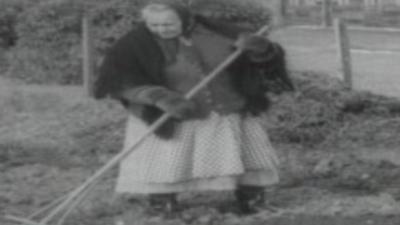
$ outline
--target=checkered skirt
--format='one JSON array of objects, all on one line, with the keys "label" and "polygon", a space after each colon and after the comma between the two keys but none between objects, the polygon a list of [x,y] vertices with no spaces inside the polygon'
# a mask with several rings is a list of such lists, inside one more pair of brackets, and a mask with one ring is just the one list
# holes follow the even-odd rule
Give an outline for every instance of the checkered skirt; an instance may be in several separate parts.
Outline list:
[{"label": "checkered skirt", "polygon": [[[252,171],[265,171],[271,178],[276,180],[278,159],[259,118],[248,117],[244,118],[236,114],[222,115],[212,112],[207,119],[182,122],[177,128],[174,138],[167,140],[161,139],[154,135],[146,139],[137,149],[121,162],[119,177],[117,183],[117,190],[124,192],[136,189],[135,185],[140,184],[175,184],[199,180],[212,179],[220,177],[232,177],[239,176]],[[126,133],[125,146],[132,146],[149,127],[139,119],[132,116],[128,118]]]}]

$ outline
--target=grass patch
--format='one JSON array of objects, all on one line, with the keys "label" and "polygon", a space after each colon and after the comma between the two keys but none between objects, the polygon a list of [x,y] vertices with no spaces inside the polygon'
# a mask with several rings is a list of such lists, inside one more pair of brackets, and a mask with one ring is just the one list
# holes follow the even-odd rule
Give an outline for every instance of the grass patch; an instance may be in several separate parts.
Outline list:
[{"label": "grass patch", "polygon": [[[48,153],[52,149],[56,152],[61,152],[81,160],[89,160],[93,162],[105,161],[108,156],[121,150],[124,125],[125,112],[116,102],[110,101],[97,102],[91,99],[86,98],[73,87],[52,87],[45,91],[41,88],[29,86],[29,88],[19,87],[12,88],[1,94],[0,103],[0,151],[8,153],[3,153],[2,159],[18,158],[22,155],[36,154],[43,155],[53,155]],[[400,104],[397,100],[374,95],[367,92],[356,92],[346,91],[338,80],[309,73],[300,73],[294,75],[299,94],[295,95],[291,94],[275,97],[275,104],[265,116],[265,123],[269,130],[272,141],[278,144],[290,144],[299,146],[305,149],[311,149],[339,147],[344,149],[350,147],[369,146],[383,142],[392,146],[400,143],[395,135],[400,129],[400,118]],[[390,127],[381,124],[391,123]]]}]

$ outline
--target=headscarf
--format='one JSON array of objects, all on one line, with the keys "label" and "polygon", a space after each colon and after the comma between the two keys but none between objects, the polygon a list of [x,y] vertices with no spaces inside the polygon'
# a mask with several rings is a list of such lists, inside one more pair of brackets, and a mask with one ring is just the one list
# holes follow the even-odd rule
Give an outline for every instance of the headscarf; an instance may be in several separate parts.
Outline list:
[{"label": "headscarf", "polygon": [[179,0],[150,0],[141,8],[154,4],[159,4],[164,5],[168,7],[175,12],[176,12],[182,23],[182,35],[187,37],[188,35],[189,37],[195,22],[194,15],[189,8],[188,5]]}]

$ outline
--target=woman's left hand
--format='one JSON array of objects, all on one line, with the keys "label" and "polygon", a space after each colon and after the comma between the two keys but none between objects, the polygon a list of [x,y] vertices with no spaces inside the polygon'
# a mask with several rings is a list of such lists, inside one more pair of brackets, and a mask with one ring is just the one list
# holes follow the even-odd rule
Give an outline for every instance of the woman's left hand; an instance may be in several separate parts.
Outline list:
[{"label": "woman's left hand", "polygon": [[252,34],[241,34],[237,40],[234,45],[239,49],[243,51],[248,51],[256,53],[262,53],[266,51],[269,47],[270,43],[269,40],[264,37]]}]

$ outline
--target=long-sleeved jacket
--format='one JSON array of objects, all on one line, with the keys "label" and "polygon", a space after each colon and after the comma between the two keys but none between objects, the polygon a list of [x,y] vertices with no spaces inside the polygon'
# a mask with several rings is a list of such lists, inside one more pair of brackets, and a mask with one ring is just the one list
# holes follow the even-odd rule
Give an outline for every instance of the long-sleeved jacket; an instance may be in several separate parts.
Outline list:
[{"label": "long-sleeved jacket", "polygon": [[[195,80],[190,80],[190,74],[172,75],[165,72],[171,58],[166,47],[159,43],[143,24],[124,36],[113,46],[105,57],[100,69],[100,74],[95,86],[95,97],[100,98],[109,96],[119,100],[138,116],[149,122],[154,121],[163,112],[154,105],[154,97],[158,100],[164,96],[161,94],[154,94],[153,90],[158,90],[158,93],[165,93],[165,90],[183,93],[200,80],[201,76],[197,76]],[[268,100],[265,93],[270,88],[266,84],[273,79],[279,82],[284,89],[292,89],[293,87],[288,77],[284,62],[284,55],[283,50],[277,43],[272,43],[274,57],[267,62],[259,63],[254,63],[244,54],[240,57],[222,74],[206,88],[200,92],[196,100],[201,102],[208,111],[213,110],[223,113],[239,112],[257,114],[268,108]],[[194,31],[191,38],[198,47],[197,56],[204,62],[201,73],[207,73],[233,51],[231,45],[234,39],[231,31],[228,35],[221,34],[203,25],[206,34],[198,34]],[[127,91],[131,96],[135,95],[134,100],[126,98]],[[211,41],[206,41],[208,35]]]}]

